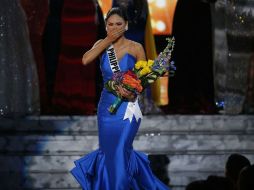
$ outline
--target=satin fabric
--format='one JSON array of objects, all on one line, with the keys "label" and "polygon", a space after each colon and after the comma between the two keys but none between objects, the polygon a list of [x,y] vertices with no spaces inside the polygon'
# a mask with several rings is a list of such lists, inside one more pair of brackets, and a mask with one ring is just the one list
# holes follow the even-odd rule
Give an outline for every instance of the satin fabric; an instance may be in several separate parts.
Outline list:
[{"label": "satin fabric", "polygon": [[[122,102],[115,115],[111,115],[107,109],[114,101],[116,97],[105,89],[103,89],[98,107],[98,117],[99,139],[99,149],[81,158],[75,162],[76,167],[71,170],[71,172],[80,184],[84,190],[162,190],[168,190],[169,188],[156,178],[153,174],[149,166],[149,161],[144,153],[138,152],[133,150],[132,144],[141,122],[141,119],[137,120],[134,117],[131,122],[127,119],[123,121],[128,102]],[[127,53],[119,60],[119,64],[121,71],[126,71],[133,68],[136,61],[135,57]],[[104,53],[101,60],[101,69],[104,82],[110,80],[113,74],[111,70],[107,55]]]}]

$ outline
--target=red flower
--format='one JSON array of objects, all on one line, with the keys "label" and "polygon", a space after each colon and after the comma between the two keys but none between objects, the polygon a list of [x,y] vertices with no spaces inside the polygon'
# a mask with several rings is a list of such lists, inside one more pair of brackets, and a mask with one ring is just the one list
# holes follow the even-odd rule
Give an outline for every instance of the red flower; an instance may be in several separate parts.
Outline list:
[{"label": "red flower", "polygon": [[137,75],[133,72],[133,71],[129,70],[124,74],[126,74],[130,76],[135,79],[138,79]]}]

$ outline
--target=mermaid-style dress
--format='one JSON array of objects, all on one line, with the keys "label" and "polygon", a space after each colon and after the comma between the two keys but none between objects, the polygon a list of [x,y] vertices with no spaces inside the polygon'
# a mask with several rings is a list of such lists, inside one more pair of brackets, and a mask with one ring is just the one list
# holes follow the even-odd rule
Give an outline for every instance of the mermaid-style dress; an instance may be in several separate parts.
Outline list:
[{"label": "mermaid-style dress", "polygon": [[[76,161],[75,162],[76,167],[71,170],[71,172],[84,190],[162,190],[168,190],[169,188],[156,178],[153,174],[149,166],[149,161],[144,153],[138,152],[133,150],[132,144],[141,122],[141,118],[136,119],[134,115],[129,119],[124,119],[125,113],[129,102],[122,102],[115,115],[111,115],[107,109],[115,101],[116,97],[105,89],[103,89],[98,107],[98,119],[99,141],[99,149],[92,152]],[[100,65],[104,81],[105,82],[111,79],[113,73],[106,53],[103,53]],[[137,59],[127,52],[119,62],[119,66],[122,72],[132,69]]]}]

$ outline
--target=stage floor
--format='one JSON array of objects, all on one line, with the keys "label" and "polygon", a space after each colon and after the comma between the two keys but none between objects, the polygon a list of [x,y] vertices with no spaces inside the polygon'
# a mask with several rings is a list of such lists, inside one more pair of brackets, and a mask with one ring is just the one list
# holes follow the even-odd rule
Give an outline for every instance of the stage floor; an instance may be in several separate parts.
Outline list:
[{"label": "stage floor", "polygon": [[[49,116],[42,116],[40,117],[28,117],[21,119],[14,120],[10,119],[1,119],[0,128],[0,162],[1,160],[0,175],[1,187],[6,190],[9,189],[66,189],[79,189],[78,185],[69,172],[73,165],[73,161],[93,150],[98,149],[97,124],[97,120],[96,116],[63,116],[59,117]],[[245,155],[253,162],[254,160],[254,115],[175,115],[157,116],[151,115],[144,117],[138,133],[134,142],[134,149],[145,152],[149,155],[160,155],[165,156],[170,160],[169,164],[165,166],[170,180],[170,186],[175,190],[183,190],[185,186],[191,181],[199,179],[204,179],[209,175],[224,175],[224,167],[227,157],[232,153],[239,153]]]}]

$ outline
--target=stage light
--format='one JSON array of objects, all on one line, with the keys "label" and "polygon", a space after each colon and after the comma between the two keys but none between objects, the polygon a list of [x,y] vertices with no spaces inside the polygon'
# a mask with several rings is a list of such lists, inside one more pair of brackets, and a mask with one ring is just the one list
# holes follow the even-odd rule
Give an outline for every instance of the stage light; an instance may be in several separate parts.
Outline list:
[{"label": "stage light", "polygon": [[102,7],[103,7],[103,2],[100,0],[98,0],[99,6]]},{"label": "stage light", "polygon": [[164,0],[156,0],[156,6],[160,8],[162,8],[166,7],[166,1]]},{"label": "stage light", "polygon": [[154,19],[151,19],[151,24],[152,28],[156,28],[156,23]]},{"label": "stage light", "polygon": [[104,18],[105,18],[107,13],[110,9],[112,6],[112,0],[98,0],[98,2],[102,10]]},{"label": "stage light", "polygon": [[154,10],[153,7],[149,7],[149,11],[152,16],[154,14]]},{"label": "stage light", "polygon": [[158,20],[160,21],[157,21],[156,25],[156,29],[161,32],[164,31],[165,31],[166,27],[166,26],[165,22]]}]

